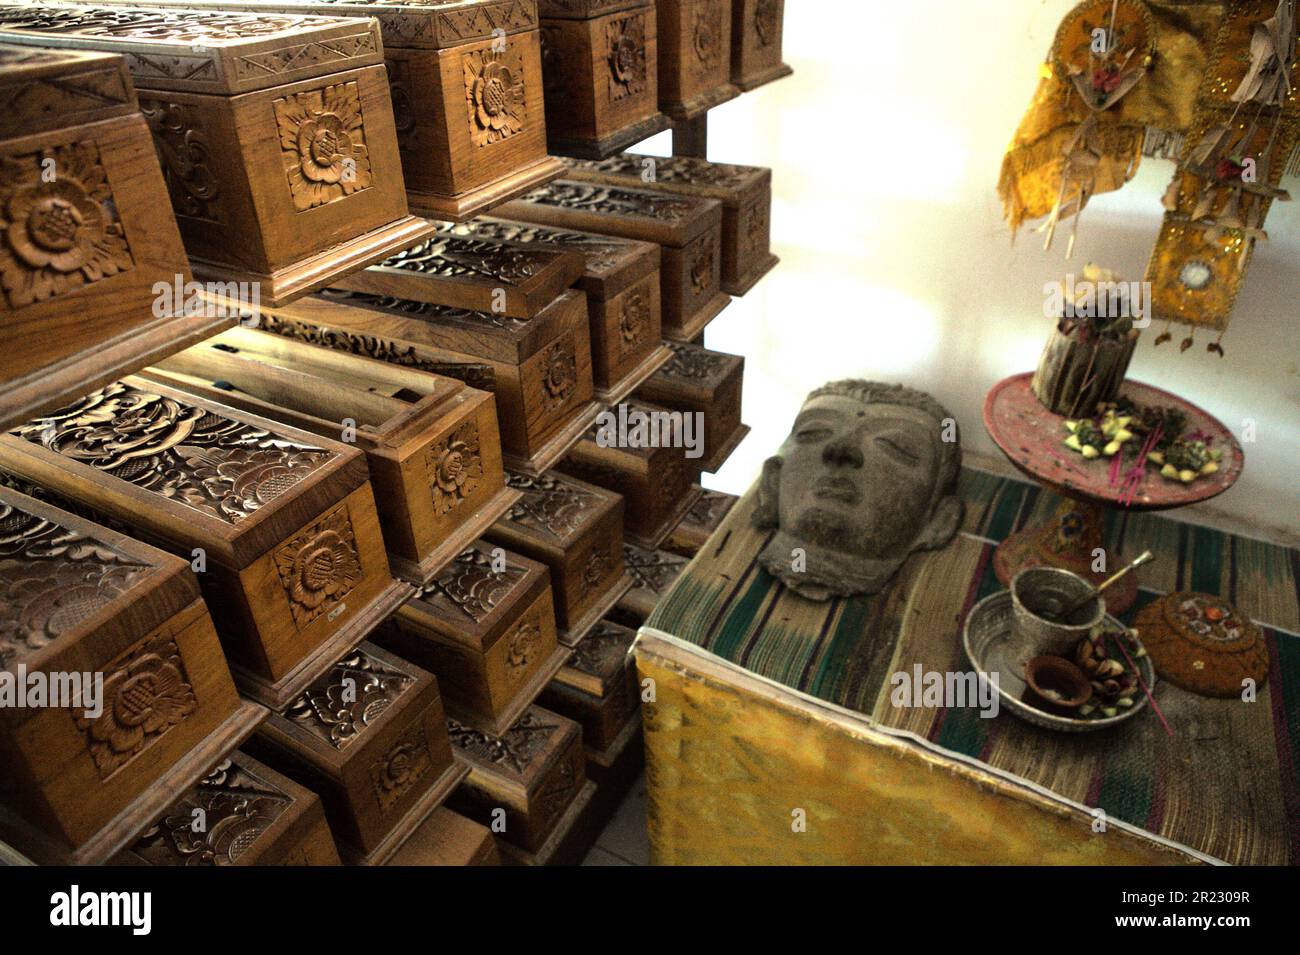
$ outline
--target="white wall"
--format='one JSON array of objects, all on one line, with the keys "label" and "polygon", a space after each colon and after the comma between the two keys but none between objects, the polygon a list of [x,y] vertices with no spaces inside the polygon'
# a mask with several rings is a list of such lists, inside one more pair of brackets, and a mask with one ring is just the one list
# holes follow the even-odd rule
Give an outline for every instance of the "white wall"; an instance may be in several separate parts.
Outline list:
[{"label": "white wall", "polygon": [[[717,109],[711,114],[710,159],[774,167],[773,245],[783,262],[743,299],[736,299],[706,332],[709,347],[746,355],[744,417],[754,431],[708,485],[739,493],[749,486],[763,459],[780,444],[806,391],[834,377],[859,376],[905,382],[932,391],[958,418],[968,455],[997,455],[980,422],[985,393],[1000,377],[1033,368],[1051,324],[1043,316],[1043,285],[1094,261],[1140,280],[1161,221],[1160,197],[1174,168],[1168,161],[1148,160],[1126,188],[1094,201],[1084,213],[1074,257],[1066,261],[1062,239],[1044,253],[1039,235],[1024,229],[1012,248],[996,192],[1001,157],[1035,87],[1038,69],[1061,17],[1074,0],[909,0],[905,3],[787,0],[784,51],[796,74]],[[1154,330],[1144,332],[1129,374],[1198,402],[1240,435],[1244,419],[1256,420],[1257,442],[1246,445],[1246,470],[1236,487],[1183,519],[1249,528],[1294,542],[1300,535],[1297,499],[1300,435],[1300,384],[1297,312],[1300,308],[1300,182],[1287,182],[1298,201],[1275,205],[1266,225],[1272,238],[1258,247],[1224,344],[1226,360],[1205,352],[1205,333],[1186,354],[1176,350],[1184,327],[1174,326],[1175,341],[1153,348]],[[662,155],[670,150],[666,133],[644,148]]]}]

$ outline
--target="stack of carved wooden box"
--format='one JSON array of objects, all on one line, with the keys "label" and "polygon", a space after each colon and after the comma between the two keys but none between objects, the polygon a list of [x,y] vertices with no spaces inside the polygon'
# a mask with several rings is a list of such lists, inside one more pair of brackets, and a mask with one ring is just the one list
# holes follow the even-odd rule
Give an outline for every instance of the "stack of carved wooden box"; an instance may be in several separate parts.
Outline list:
[{"label": "stack of carved wooden box", "polygon": [[[726,502],[695,483],[738,444],[741,360],[687,343],[775,262],[767,250],[767,171],[675,162],[656,180],[638,155],[567,166],[545,154],[548,125],[564,152],[600,158],[659,129],[733,95],[726,0],[539,0],[498,0],[393,0],[378,5],[317,0],[105,0],[92,5],[0,3],[0,216],[0,299],[8,319],[0,332],[0,756],[0,837],[36,861],[145,865],[314,864],[471,864],[571,862],[583,848],[596,791],[616,799],[640,765],[638,689],[627,661],[637,611],[653,600],[652,559],[697,548]],[[602,438],[626,412],[703,416],[701,454]]]}]

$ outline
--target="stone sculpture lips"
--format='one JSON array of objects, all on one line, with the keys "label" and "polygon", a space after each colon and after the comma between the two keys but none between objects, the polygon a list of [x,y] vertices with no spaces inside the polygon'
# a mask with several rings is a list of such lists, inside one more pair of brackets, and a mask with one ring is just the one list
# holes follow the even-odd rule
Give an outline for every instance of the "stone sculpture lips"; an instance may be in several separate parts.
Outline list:
[{"label": "stone sculpture lips", "polygon": [[847,477],[822,477],[815,482],[813,488],[813,495],[820,500],[828,500],[840,502],[851,506],[858,504],[861,499],[861,492],[855,483]]}]

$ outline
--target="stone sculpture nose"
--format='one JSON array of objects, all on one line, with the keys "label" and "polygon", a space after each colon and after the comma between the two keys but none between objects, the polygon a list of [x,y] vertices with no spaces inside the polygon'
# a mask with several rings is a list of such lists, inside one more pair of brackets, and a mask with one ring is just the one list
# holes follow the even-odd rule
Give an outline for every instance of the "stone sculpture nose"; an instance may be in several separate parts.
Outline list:
[{"label": "stone sculpture nose", "polygon": [[860,468],[864,465],[864,457],[859,444],[848,436],[844,436],[830,441],[823,450],[823,460],[827,465]]}]

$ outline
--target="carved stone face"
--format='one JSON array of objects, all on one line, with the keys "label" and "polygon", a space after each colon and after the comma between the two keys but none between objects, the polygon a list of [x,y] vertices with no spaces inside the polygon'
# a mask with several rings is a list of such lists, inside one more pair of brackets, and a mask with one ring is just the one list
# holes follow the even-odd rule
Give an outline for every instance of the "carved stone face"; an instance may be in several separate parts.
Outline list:
[{"label": "carved stone face", "polygon": [[784,445],[765,465],[756,522],[760,527],[776,527],[777,533],[759,557],[766,569],[799,594],[815,599],[879,591],[913,550],[940,547],[956,532],[962,505],[950,488],[961,456],[954,423],[945,442],[945,413],[923,393],[865,382],[839,382],[817,391],[805,402]]}]

